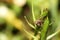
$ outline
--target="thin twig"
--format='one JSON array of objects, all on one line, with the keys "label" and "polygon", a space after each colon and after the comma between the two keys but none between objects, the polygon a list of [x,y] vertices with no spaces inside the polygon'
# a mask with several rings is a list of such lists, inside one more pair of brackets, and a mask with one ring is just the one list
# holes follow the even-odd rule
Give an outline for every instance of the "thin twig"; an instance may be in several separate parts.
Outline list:
[{"label": "thin twig", "polygon": [[34,13],[33,9],[34,11],[33,6],[33,0],[32,1],[32,13],[34,23],[36,19]]},{"label": "thin twig", "polygon": [[27,34],[35,39],[36,37],[29,32],[27,32],[24,28],[24,30]]},{"label": "thin twig", "polygon": [[46,40],[48,40],[55,36],[56,35],[60,32],[60,30],[48,36]]},{"label": "thin twig", "polygon": [[34,29],[36,28],[27,20],[26,16],[24,16],[25,19],[29,26],[33,28]]}]

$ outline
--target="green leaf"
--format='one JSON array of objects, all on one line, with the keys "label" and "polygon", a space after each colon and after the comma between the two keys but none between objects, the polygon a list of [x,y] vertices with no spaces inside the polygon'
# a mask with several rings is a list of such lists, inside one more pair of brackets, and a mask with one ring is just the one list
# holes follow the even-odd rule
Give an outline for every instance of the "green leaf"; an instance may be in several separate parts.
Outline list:
[{"label": "green leaf", "polygon": [[48,18],[46,18],[42,27],[44,28],[41,30],[41,34],[40,37],[41,35],[41,40],[46,40],[46,33],[49,26],[49,22]]},{"label": "green leaf", "polygon": [[41,12],[40,18],[43,18],[48,15],[48,11],[46,9],[42,14]]}]

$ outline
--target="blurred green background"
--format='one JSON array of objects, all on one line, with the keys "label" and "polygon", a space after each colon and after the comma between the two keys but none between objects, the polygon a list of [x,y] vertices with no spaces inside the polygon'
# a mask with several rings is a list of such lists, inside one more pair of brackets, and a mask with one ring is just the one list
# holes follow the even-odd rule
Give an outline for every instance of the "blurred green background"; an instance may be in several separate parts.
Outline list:
[{"label": "blurred green background", "polygon": [[0,0],[0,40],[60,40],[60,0]]}]

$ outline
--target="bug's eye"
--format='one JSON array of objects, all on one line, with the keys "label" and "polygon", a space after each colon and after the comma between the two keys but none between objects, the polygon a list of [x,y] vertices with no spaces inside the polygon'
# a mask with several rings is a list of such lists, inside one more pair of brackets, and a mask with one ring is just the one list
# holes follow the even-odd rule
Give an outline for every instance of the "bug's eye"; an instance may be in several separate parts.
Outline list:
[{"label": "bug's eye", "polygon": [[37,26],[41,26],[43,22],[42,20],[36,20],[35,23]]}]

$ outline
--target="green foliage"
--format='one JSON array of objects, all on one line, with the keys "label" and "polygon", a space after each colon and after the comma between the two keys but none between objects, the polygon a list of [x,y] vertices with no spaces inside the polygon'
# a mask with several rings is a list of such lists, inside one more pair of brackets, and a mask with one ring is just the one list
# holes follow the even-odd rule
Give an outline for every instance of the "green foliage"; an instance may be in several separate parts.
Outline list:
[{"label": "green foliage", "polygon": [[44,22],[43,26],[41,27],[43,27],[41,31],[41,35],[39,36],[41,36],[41,40],[46,40],[47,28],[48,30],[49,25],[49,21],[48,17],[47,17]]}]

